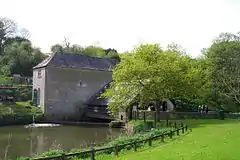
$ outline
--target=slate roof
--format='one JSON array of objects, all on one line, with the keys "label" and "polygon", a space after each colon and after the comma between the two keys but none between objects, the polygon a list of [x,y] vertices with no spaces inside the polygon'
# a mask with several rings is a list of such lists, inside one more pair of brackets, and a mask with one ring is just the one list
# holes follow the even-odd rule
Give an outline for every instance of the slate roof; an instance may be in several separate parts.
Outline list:
[{"label": "slate roof", "polygon": [[118,60],[111,58],[103,58],[87,56],[82,54],[78,54],[60,53],[58,52],[50,56],[37,65],[38,66],[33,67],[33,69],[42,68],[48,66],[58,67],[69,68],[88,69],[92,70],[107,71],[111,68],[113,68],[118,62]]},{"label": "slate roof", "polygon": [[100,98],[101,94],[107,89],[105,88],[108,88],[111,82],[112,81],[109,81],[107,82],[96,92],[90,97],[88,101],[86,101],[87,106],[88,105],[95,106],[107,106],[108,100],[105,98]]}]

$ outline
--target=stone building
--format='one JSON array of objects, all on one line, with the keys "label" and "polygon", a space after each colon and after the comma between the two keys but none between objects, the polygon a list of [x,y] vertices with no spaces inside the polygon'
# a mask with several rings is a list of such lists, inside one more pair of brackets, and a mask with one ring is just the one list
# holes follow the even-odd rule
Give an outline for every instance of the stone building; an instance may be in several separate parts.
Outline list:
[{"label": "stone building", "polygon": [[98,97],[106,87],[112,80],[112,74],[111,69],[116,65],[118,61],[114,59],[108,58],[100,58],[87,56],[79,54],[55,53],[33,68],[33,101],[41,108],[45,115],[47,119],[52,120],[81,120],[88,117],[95,118],[105,118],[109,117],[107,111],[106,104],[107,106],[107,100],[103,99],[98,99]]}]

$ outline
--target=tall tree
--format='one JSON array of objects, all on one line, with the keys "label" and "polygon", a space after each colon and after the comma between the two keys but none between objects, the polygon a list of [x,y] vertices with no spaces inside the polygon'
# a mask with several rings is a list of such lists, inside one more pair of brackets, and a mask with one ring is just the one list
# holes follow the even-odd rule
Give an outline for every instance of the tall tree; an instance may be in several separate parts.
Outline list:
[{"label": "tall tree", "polygon": [[207,49],[206,53],[208,57],[211,61],[212,73],[212,91],[214,95],[215,100],[219,106],[221,106],[227,109],[238,111],[240,110],[240,33],[235,34],[229,33],[221,33],[214,41],[210,48]]},{"label": "tall tree", "polygon": [[0,59],[1,73],[7,76],[9,76],[13,74],[19,74],[23,76],[32,76],[32,67],[36,65],[42,61],[45,57],[38,48],[34,48],[29,41],[24,41],[20,43],[18,43],[16,42],[6,46],[4,50],[4,54]]},{"label": "tall tree", "polygon": [[0,56],[3,52],[5,42],[9,36],[10,37],[11,37],[16,33],[17,27],[16,23],[11,20],[6,18],[1,18],[0,16]]}]

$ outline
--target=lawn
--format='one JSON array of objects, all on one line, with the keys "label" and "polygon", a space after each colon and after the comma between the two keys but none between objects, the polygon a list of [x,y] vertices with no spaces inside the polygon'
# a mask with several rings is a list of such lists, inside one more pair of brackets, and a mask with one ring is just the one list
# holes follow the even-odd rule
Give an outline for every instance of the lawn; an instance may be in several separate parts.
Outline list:
[{"label": "lawn", "polygon": [[136,152],[130,151],[120,153],[119,157],[115,157],[111,155],[107,156],[98,156],[97,160],[103,159],[132,160],[161,160],[159,159],[166,160],[240,160],[239,144],[240,146],[240,120],[192,120],[185,122],[192,128],[192,132],[188,134],[179,137],[175,137],[175,139],[166,141],[166,143],[161,143],[158,141],[155,142],[152,147],[146,146],[140,149]]}]

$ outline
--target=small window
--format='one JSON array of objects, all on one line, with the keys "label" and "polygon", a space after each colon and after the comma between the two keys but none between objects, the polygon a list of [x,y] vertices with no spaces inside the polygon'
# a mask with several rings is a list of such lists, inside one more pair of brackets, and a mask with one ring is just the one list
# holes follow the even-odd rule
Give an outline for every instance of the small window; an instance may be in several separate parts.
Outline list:
[{"label": "small window", "polygon": [[38,70],[38,76],[37,74],[38,78],[40,78],[42,77],[42,73],[41,70],[42,69]]}]

